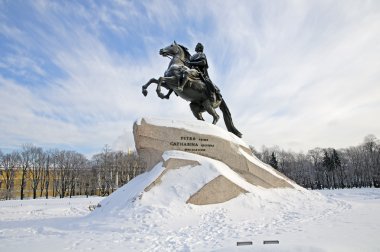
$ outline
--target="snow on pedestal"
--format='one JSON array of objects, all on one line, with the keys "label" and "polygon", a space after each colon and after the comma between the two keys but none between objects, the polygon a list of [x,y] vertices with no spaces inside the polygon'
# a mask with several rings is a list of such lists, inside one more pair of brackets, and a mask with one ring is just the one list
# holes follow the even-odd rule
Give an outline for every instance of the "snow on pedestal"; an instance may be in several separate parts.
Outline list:
[{"label": "snow on pedestal", "polygon": [[266,188],[290,188],[300,190],[304,189],[268,165],[262,162],[252,155],[249,148],[243,141],[232,134],[214,125],[200,121],[187,122],[174,120],[148,119],[143,118],[134,124],[134,136],[137,150],[144,160],[148,161],[148,172],[137,177],[102,202],[102,211],[110,211],[114,208],[121,209],[132,202],[150,200],[155,201],[159,200],[160,204],[166,206],[174,203],[200,205],[215,204],[225,202],[235,198],[242,194],[257,192]]},{"label": "snow on pedestal", "polygon": [[[146,161],[148,170],[152,168],[158,163],[163,161],[163,153],[170,150],[177,150],[192,153],[219,161],[234,171],[251,184],[265,188],[300,188],[297,184],[270,166],[262,162],[252,154],[250,149],[247,144],[231,133],[219,127],[203,121],[187,121],[144,118],[134,123],[134,133],[136,148],[141,157]],[[229,182],[223,178],[220,178],[212,182],[222,187]],[[240,189],[231,185],[229,189],[235,191]],[[210,189],[216,192],[216,186],[209,185]],[[195,155],[192,160],[198,160]]]}]

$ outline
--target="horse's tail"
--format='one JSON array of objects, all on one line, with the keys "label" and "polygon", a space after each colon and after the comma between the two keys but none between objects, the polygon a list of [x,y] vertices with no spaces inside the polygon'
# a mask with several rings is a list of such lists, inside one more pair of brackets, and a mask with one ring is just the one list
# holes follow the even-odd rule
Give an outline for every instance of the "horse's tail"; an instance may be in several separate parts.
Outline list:
[{"label": "horse's tail", "polygon": [[225,102],[223,98],[222,100],[219,107],[223,113],[223,117],[228,131],[231,132],[237,136],[241,138],[242,137],[242,133],[239,132],[235,127],[232,121],[232,117],[230,112],[228,108],[226,103]]}]

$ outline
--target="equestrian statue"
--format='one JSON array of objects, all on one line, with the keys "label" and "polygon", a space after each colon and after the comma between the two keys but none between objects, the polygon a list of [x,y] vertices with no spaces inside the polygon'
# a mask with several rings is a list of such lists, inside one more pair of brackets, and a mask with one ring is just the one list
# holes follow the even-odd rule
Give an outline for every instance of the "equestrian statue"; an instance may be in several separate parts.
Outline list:
[{"label": "equestrian statue", "polygon": [[[165,57],[172,57],[164,76],[157,79],[153,78],[149,80],[146,84],[142,86],[142,92],[145,97],[148,93],[147,89],[150,84],[155,83],[157,84],[156,92],[161,99],[168,99],[173,92],[178,96],[190,102],[190,107],[193,114],[198,120],[203,120],[202,113],[206,111],[213,117],[213,124],[216,124],[220,116],[216,113],[215,109],[219,107],[221,109],[227,130],[239,137],[243,136],[235,127],[233,123],[231,114],[222,96],[218,87],[211,81],[207,71],[208,66],[207,59],[203,52],[204,46],[199,42],[195,48],[196,54],[191,56],[187,48],[175,42],[164,48],[160,49],[159,54]],[[161,92],[161,86],[169,90],[166,95]]]}]

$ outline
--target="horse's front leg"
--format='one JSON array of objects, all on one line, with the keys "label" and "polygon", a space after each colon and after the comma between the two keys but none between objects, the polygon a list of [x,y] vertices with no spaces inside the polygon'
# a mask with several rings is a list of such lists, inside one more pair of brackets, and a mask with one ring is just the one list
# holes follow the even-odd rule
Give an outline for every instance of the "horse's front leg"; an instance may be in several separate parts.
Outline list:
[{"label": "horse's front leg", "polygon": [[147,96],[148,93],[147,88],[148,88],[150,84],[154,83],[158,84],[159,82],[157,79],[153,78],[151,78],[146,84],[142,86],[142,92],[144,96]]},{"label": "horse's front leg", "polygon": [[[169,90],[169,93],[166,95],[164,95],[161,91],[161,87],[162,83],[164,83],[168,84],[168,82],[171,82],[176,79],[175,78],[174,76],[172,77],[160,77],[158,81],[158,84],[156,90],[158,96],[162,99],[168,99],[171,93]],[[171,90],[171,88],[169,87],[167,88]]]},{"label": "horse's front leg", "polygon": [[165,96],[161,91],[161,86],[164,81],[165,77],[160,77],[158,81],[158,84],[156,90],[158,96],[162,99],[166,98],[165,97]]},{"label": "horse's front leg", "polygon": [[170,89],[168,93],[164,96],[164,99],[169,99],[171,94],[172,94],[173,90],[174,89]]},{"label": "horse's front leg", "polygon": [[[179,83],[178,88],[179,91],[183,91],[184,86],[188,83],[189,79],[188,77],[188,73],[185,71],[183,74],[181,83]],[[181,79],[180,77],[179,79]]]}]

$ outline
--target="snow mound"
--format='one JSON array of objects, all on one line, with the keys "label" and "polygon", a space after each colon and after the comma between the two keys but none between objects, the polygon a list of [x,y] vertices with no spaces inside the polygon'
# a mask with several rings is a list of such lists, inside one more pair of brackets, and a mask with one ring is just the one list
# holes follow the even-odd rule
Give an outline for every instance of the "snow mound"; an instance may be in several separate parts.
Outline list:
[{"label": "snow mound", "polygon": [[[99,203],[101,207],[96,208],[89,216],[83,219],[84,224],[103,230],[126,234],[131,237],[131,250],[142,251],[196,251],[203,250],[211,251],[225,248],[227,244],[236,244],[236,242],[258,236],[262,239],[268,239],[273,236],[262,237],[263,231],[276,237],[278,234],[298,231],[288,228],[295,223],[304,223],[313,222],[349,207],[348,205],[337,201],[333,201],[316,192],[308,191],[302,188],[279,188],[267,189],[250,184],[226,165],[213,159],[181,151],[166,151],[163,156],[164,161],[158,164],[151,170],[135,178]],[[239,195],[223,203],[203,205],[188,203],[190,198],[220,176],[224,178],[232,184],[242,189]]]},{"label": "snow mound", "polygon": [[[0,205],[0,212],[6,215],[0,223],[0,236],[4,239],[0,246],[0,251],[49,251],[57,244],[61,244],[57,251],[181,251],[336,251],[378,251],[377,236],[379,228],[379,219],[377,214],[379,207],[379,193],[372,191],[366,194],[371,201],[365,200],[352,204],[345,201],[337,200],[328,195],[342,194],[342,197],[352,197],[349,192],[325,192],[327,197],[315,192],[303,189],[281,188],[266,189],[250,184],[228,166],[216,160],[194,154],[178,151],[166,151],[163,156],[163,161],[148,172],[139,176],[100,202],[101,206],[85,217],[70,217],[74,215],[83,216],[81,211],[67,215],[58,209],[51,212],[53,200],[44,201],[47,205],[43,208],[34,201],[18,201],[24,206],[15,208],[4,207],[4,201]],[[240,188],[237,196],[222,203],[203,205],[197,205],[190,202],[189,198],[210,187],[206,187],[216,181]],[[24,216],[25,212],[36,209],[46,220],[32,213],[26,220],[15,221],[16,212]],[[93,204],[92,199],[82,199],[76,206],[83,211],[88,204]],[[237,241],[253,241],[253,246],[236,247]],[[280,240],[280,245],[263,245],[263,240]],[[68,209],[67,202],[62,201],[61,210]],[[41,250],[41,245],[46,245],[47,249]],[[363,195],[357,192],[357,200]],[[58,218],[50,218],[52,213]]]},{"label": "snow mound", "polygon": [[[121,216],[125,213],[129,212],[132,208],[144,206],[165,209],[180,209],[184,208],[189,209],[197,205],[201,205],[225,202],[235,198],[255,200],[248,204],[261,205],[266,201],[275,201],[284,202],[278,192],[285,191],[300,195],[306,199],[312,196],[314,200],[322,197],[306,190],[301,187],[294,189],[265,189],[251,184],[238,174],[223,163],[219,161],[195,154],[179,151],[166,151],[163,156],[164,162],[159,163],[150,171],[138,176],[106,198],[100,202],[100,206],[93,212],[92,216]],[[217,181],[220,183],[213,187],[211,183]],[[232,197],[230,191],[236,191]]]}]

